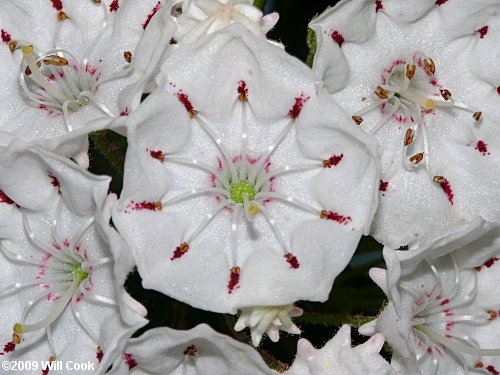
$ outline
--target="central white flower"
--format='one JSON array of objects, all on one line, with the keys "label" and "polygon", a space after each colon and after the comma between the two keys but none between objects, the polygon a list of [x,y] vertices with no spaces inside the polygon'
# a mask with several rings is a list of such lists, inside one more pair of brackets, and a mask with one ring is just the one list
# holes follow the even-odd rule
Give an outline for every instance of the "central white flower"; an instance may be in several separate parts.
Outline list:
[{"label": "central white flower", "polygon": [[[124,187],[119,207],[113,215],[113,222],[131,246],[145,287],[153,288],[200,308],[220,312],[234,312],[239,308],[273,307],[290,331],[293,325],[283,315],[296,315],[298,310],[288,306],[300,299],[325,300],[334,278],[347,263],[361,234],[366,230],[374,208],[372,199],[378,185],[377,170],[371,155],[374,150],[368,136],[361,132],[355,137],[343,131],[351,123],[324,91],[316,87],[311,72],[275,46],[249,33],[240,25],[234,24],[193,43],[182,45],[165,61],[159,81],[160,89],[152,93],[127,120],[129,135]],[[271,325],[269,314],[255,314]],[[262,335],[268,328],[260,325],[257,330]],[[293,83],[285,77],[294,76]]]}]

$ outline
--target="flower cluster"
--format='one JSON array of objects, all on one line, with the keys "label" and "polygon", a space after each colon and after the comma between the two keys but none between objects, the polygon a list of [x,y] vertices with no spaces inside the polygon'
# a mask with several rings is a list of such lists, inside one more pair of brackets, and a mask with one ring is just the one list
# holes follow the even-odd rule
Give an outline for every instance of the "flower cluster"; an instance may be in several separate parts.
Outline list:
[{"label": "flower cluster", "polygon": [[[496,289],[500,275],[500,144],[495,134],[500,121],[500,60],[499,56],[500,6],[497,0],[342,0],[309,23],[314,35],[312,68],[288,54],[281,44],[265,37],[278,21],[277,13],[265,14],[249,0],[4,0],[0,5],[1,59],[0,145],[0,359],[45,364],[32,369],[44,375],[59,373],[55,361],[86,363],[98,374],[224,374],[355,375],[500,373],[500,295]],[[345,323],[321,350],[300,338],[294,364],[280,367],[266,351],[262,358],[255,348],[233,338],[259,346],[265,335],[275,343],[282,332],[301,334],[296,318],[309,313],[295,305],[301,301],[325,302],[336,278],[349,265],[362,236],[370,235],[382,244],[386,269],[372,268],[369,275],[388,297],[379,316],[360,327],[359,332],[372,338],[351,348],[351,327]],[[185,332],[163,327],[139,331],[152,315],[125,287],[129,274],[136,270],[143,286],[204,311],[239,315],[226,318],[234,338],[226,337],[204,324]],[[99,140],[124,177],[119,197],[108,192],[111,178],[90,173],[89,138]],[[126,138],[126,152],[106,136],[117,133]],[[391,347],[390,363],[379,354],[386,341]]]}]

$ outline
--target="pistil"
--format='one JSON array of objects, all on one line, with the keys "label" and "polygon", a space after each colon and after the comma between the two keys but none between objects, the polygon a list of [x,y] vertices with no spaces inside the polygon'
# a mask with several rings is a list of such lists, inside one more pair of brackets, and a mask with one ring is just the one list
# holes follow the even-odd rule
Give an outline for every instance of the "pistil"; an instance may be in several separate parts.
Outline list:
[{"label": "pistil", "polygon": [[82,281],[88,278],[89,274],[81,268],[80,263],[74,266],[73,275],[73,279],[70,286],[62,297],[57,302],[47,317],[39,322],[32,324],[24,324],[18,323],[14,325],[13,330],[15,334],[34,332],[47,327],[57,319],[64,310],[75,293]]}]

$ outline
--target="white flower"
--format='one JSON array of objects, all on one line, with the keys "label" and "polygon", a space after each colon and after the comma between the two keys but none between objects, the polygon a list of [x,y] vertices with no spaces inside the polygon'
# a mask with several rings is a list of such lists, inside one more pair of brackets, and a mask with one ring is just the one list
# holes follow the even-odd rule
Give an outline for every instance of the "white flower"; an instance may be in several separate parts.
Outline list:
[{"label": "white flower", "polygon": [[122,286],[127,272],[114,264],[114,256],[123,256],[117,251],[112,255],[108,241],[117,241],[101,234],[111,230],[100,216],[110,178],[93,176],[60,155],[53,154],[39,147],[27,148],[22,144],[14,143],[9,150],[3,149],[0,158],[0,189],[10,195],[19,205],[15,209],[22,218],[9,234],[0,238],[0,272],[2,276],[0,284],[0,350],[3,360],[31,360],[36,362],[54,360],[78,363],[93,362],[97,374],[104,373],[121,352],[127,340],[134,331],[146,323],[144,308],[127,295]]},{"label": "white flower", "polygon": [[327,299],[334,279],[349,261],[362,234],[367,232],[376,204],[378,173],[371,138],[354,127],[325,92],[315,86],[312,73],[301,63],[266,41],[255,37],[240,25],[234,24],[201,40],[180,47],[165,61],[160,89],[151,94],[127,120],[129,138],[123,192],[112,220],[130,246],[145,287],[155,289],[197,307],[218,312],[235,312],[239,308],[288,305],[300,299],[323,301]]},{"label": "white flower", "polygon": [[292,322],[291,318],[301,316],[303,312],[303,310],[292,305],[286,306],[278,306],[260,307],[242,308],[239,318],[234,327],[235,331],[240,331],[249,326],[251,332],[252,342],[253,346],[258,346],[265,332],[273,342],[279,341],[279,330],[294,334],[301,334],[300,329]]},{"label": "white flower", "polygon": [[[406,268],[404,263],[398,263],[395,252],[386,249],[384,255],[389,271],[374,268],[369,272],[372,278],[388,296],[389,302],[377,319],[360,328],[361,333],[366,334],[383,333],[393,350],[392,365],[403,374],[467,374],[470,369],[482,368],[493,374],[500,369],[500,296],[497,289],[500,275],[500,266],[499,257],[485,258],[480,264],[475,256],[473,247],[468,247],[431,261],[423,261],[415,270]],[[498,242],[496,248],[498,254]]]},{"label": "white flower", "polygon": [[319,349],[315,349],[307,339],[301,339],[298,341],[296,358],[292,366],[283,374],[290,375],[390,375],[395,375],[395,371],[379,354],[384,342],[384,336],[381,334],[377,334],[364,343],[353,348],[351,346],[351,327],[348,325],[343,325],[332,339],[325,344],[323,348]]},{"label": "white flower", "polygon": [[181,375],[202,375],[225,374],[254,375],[269,375],[278,373],[269,369],[255,349],[216,332],[204,323],[188,331],[182,331],[165,328],[156,328],[148,331],[138,338],[130,340],[120,361],[114,364],[111,374],[123,375],[130,373],[136,375],[154,375],[158,374]]},{"label": "white flower", "polygon": [[318,49],[314,62],[314,69],[326,87],[349,112],[355,123],[378,138],[382,162],[382,178],[380,182],[380,204],[371,232],[378,240],[391,247],[427,248],[438,242],[442,244],[449,238],[458,238],[463,231],[467,234],[483,233],[491,229],[491,223],[500,223],[500,203],[498,197],[500,146],[496,132],[500,117],[498,109],[500,102],[498,83],[500,64],[498,43],[500,15],[498,1],[426,1],[353,0],[341,2],[310,23],[317,35]]},{"label": "white flower", "polygon": [[3,90],[0,102],[0,129],[13,133],[23,140],[44,140],[63,136],[73,131],[80,136],[61,147],[57,141],[51,142],[49,147],[74,158],[84,167],[88,167],[88,141],[85,133],[104,127],[107,122],[99,122],[93,126],[88,126],[89,121],[126,115],[138,105],[145,85],[153,72],[175,29],[175,25],[167,11],[162,16],[151,19],[159,8],[160,1],[128,1],[114,0],[110,3],[102,1],[24,1],[20,4],[16,1],[7,0],[0,3],[0,23],[2,42],[0,46],[0,70]]},{"label": "white flower", "polygon": [[257,8],[253,6],[253,0],[184,0],[178,5],[178,9],[182,13],[175,18],[178,25],[178,30],[174,37],[177,41],[185,43],[191,42],[235,22],[243,25],[254,34],[265,38],[265,34],[273,28],[278,21],[279,17],[277,13],[273,13],[263,16],[262,12]]}]

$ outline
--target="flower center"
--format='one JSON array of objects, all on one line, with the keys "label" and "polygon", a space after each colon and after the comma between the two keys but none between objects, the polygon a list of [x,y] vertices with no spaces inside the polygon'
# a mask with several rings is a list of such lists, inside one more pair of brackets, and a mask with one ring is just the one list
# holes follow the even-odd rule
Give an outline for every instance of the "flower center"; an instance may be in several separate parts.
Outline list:
[{"label": "flower center", "polygon": [[79,280],[81,284],[81,282],[88,278],[89,274],[89,273],[82,268],[81,264],[77,264],[74,266],[73,273],[73,280]]},{"label": "flower center", "polygon": [[42,109],[48,110],[52,114],[75,112],[89,103],[97,90],[100,76],[96,69],[88,66],[81,66],[69,52],[61,50],[56,50],[47,53],[35,59],[32,46],[28,45],[22,48],[24,64],[20,83],[26,95]]},{"label": "flower center", "polygon": [[255,187],[246,180],[241,180],[231,185],[230,190],[230,195],[232,200],[237,203],[243,203],[244,201],[243,196],[246,195],[248,200],[251,201],[254,199],[256,194]]},{"label": "flower center", "polygon": [[34,332],[47,327],[57,319],[64,310],[73,297],[81,283],[89,277],[89,272],[85,271],[80,263],[78,263],[73,266],[73,270],[71,272],[72,280],[70,285],[62,297],[58,299],[54,306],[45,319],[33,324],[28,324],[16,323],[13,328],[15,334]]}]

